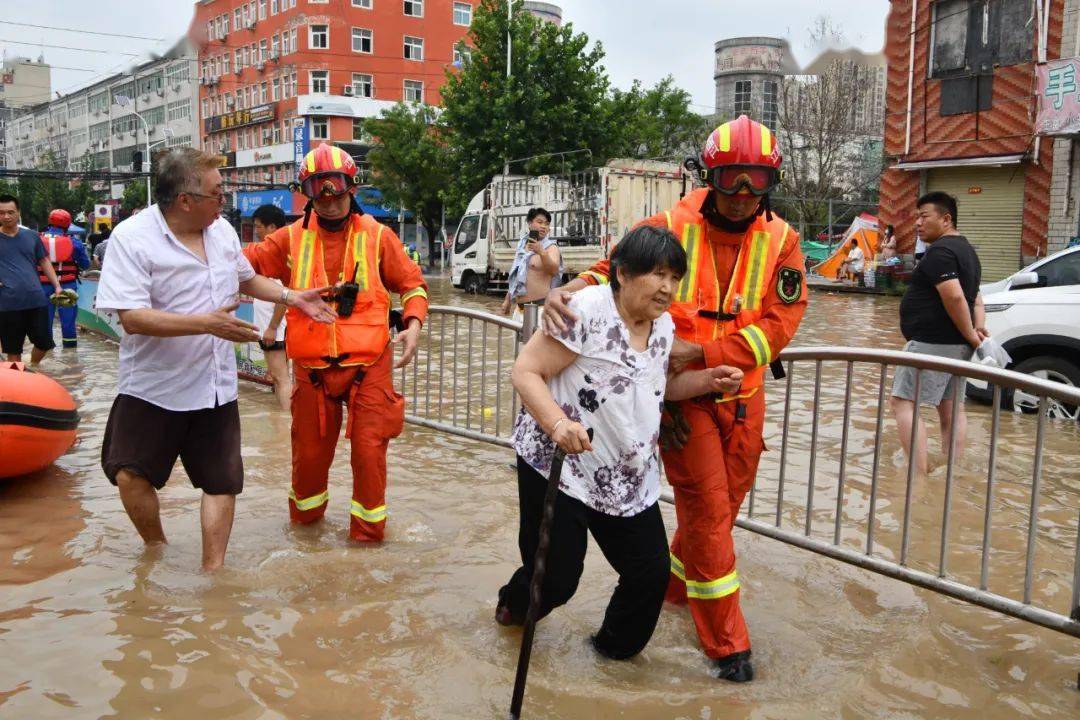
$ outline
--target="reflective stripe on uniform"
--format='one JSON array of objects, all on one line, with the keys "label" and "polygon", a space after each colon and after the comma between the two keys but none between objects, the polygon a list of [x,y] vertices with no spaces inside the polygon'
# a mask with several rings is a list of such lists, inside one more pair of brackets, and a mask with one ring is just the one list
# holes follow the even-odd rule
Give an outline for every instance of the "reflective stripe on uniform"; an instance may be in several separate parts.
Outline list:
[{"label": "reflective stripe on uniform", "polygon": [[[352,269],[355,275],[356,281],[360,286],[362,290],[368,289],[367,241],[368,236],[367,231],[361,231],[358,236],[354,233],[349,240],[352,245],[354,264]],[[346,281],[353,281],[353,276],[342,278]],[[359,266],[359,272],[356,272],[356,266]]]},{"label": "reflective stripe on uniform", "polygon": [[297,268],[292,279],[293,286],[297,289],[304,290],[312,287],[313,258],[315,250],[316,236],[315,230],[302,230],[300,249],[300,256],[297,263]]},{"label": "reflective stripe on uniform", "polygon": [[731,127],[730,123],[725,123],[718,128],[719,142],[719,150],[722,152],[729,152],[731,147]]},{"label": "reflective stripe on uniform", "polygon": [[671,552],[670,559],[671,573],[686,584],[687,597],[704,600],[721,598],[736,592],[740,587],[737,571],[733,571],[729,574],[718,579],[709,581],[686,580],[684,564]]},{"label": "reflective stripe on uniform", "polygon": [[599,285],[609,284],[609,277],[591,270],[588,270],[578,274],[581,279],[592,278]]},{"label": "reflective stripe on uniform", "polygon": [[758,367],[770,364],[772,359],[771,347],[765,334],[757,325],[749,325],[739,330],[739,334],[745,338],[755,357],[756,362]]},{"label": "reflective stripe on uniform", "polygon": [[770,233],[758,231],[753,234],[747,255],[743,286],[741,292],[743,299],[743,310],[760,310],[763,293],[765,278],[765,269],[771,238]]},{"label": "reflective stripe on uniform", "polygon": [[289,499],[293,501],[298,511],[305,511],[314,509],[326,504],[329,497],[328,490],[317,495],[306,498],[297,498],[294,489],[290,488],[288,495]]},{"label": "reflective stripe on uniform", "polygon": [[343,161],[342,152],[340,148],[334,146],[331,148],[332,164],[334,168],[340,170],[343,165]]},{"label": "reflective stripe on uniform", "polygon": [[387,510],[385,505],[380,506],[372,509],[367,508],[357,501],[352,500],[351,515],[367,522],[376,523],[383,521],[387,518]]},{"label": "reflective stripe on uniform", "polygon": [[306,161],[307,169],[309,173],[314,173],[316,169],[316,165],[314,152],[308,154]]},{"label": "reflective stripe on uniform", "polygon": [[768,127],[762,125],[760,126],[761,132],[761,153],[763,157],[769,157],[772,153],[772,143],[771,132]]},{"label": "reflective stripe on uniform", "polygon": [[427,301],[429,292],[421,287],[417,287],[408,291],[409,292],[402,296],[402,305],[414,298],[422,298]]},{"label": "reflective stripe on uniform", "polygon": [[687,223],[683,229],[681,242],[687,257],[687,269],[677,290],[676,297],[677,302],[689,303],[696,301],[697,282],[701,264],[702,248],[702,226],[694,223]]}]

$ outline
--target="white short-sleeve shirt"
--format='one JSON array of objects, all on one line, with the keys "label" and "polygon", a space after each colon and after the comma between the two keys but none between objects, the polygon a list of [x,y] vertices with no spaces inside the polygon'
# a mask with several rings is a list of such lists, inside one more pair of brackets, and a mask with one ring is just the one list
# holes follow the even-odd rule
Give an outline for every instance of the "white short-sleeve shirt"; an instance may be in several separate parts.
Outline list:
[{"label": "white short-sleeve shirt", "polygon": [[[609,284],[586,288],[575,294],[569,305],[579,319],[556,339],[580,356],[547,384],[555,400],[567,416],[593,430],[592,452],[566,456],[560,482],[561,491],[599,512],[622,517],[637,515],[657,502],[660,492],[658,440],[668,364],[675,328],[668,312],[654,321],[646,351],[638,352],[629,345],[629,331],[617,310]],[[523,409],[514,425],[513,444],[516,452],[532,467],[544,476],[550,471],[555,445],[531,415]]]},{"label": "white short-sleeve shirt", "polygon": [[[221,217],[203,231],[206,263],[178,242],[156,204],[118,224],[109,239],[108,262],[103,265],[95,306],[101,310],[152,309],[186,315],[206,313],[237,301],[240,283],[255,277],[255,271],[241,251],[239,240],[231,225]],[[237,399],[237,373],[234,343],[209,335],[162,337],[124,334],[121,343],[119,369],[119,393],[135,396],[165,409],[183,411],[211,408]]]}]

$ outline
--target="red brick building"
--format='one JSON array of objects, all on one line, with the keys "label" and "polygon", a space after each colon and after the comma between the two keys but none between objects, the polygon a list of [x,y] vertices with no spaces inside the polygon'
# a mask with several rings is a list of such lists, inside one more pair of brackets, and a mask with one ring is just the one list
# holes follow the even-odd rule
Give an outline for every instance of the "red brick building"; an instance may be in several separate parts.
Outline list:
[{"label": "red brick building", "polygon": [[[198,0],[192,29],[197,41],[200,76],[199,106],[203,148],[226,156],[223,174],[229,181],[284,184],[295,178],[294,126],[302,122],[310,146],[332,141],[362,160],[369,142],[363,123],[399,101],[439,104],[445,69],[458,60],[478,0]],[[243,196],[235,198],[243,211]]]},{"label": "red brick building", "polygon": [[1027,260],[1046,253],[1054,140],[1033,136],[1036,105],[1035,62],[1060,57],[1064,3],[1047,0],[892,0],[887,29],[888,84],[885,151],[891,160],[881,182],[880,213],[885,223],[895,225],[901,252],[913,252],[915,202],[921,191],[944,190],[958,197],[958,229],[973,242],[982,260],[984,280],[997,279],[1020,268]]}]

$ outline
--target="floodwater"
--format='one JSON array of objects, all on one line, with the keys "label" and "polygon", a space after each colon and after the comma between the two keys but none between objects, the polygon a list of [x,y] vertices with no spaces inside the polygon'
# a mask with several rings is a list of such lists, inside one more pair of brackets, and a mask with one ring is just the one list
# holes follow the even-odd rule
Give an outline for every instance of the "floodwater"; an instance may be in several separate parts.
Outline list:
[{"label": "floodwater", "polygon": [[[240,499],[226,569],[210,577],[199,572],[198,498],[178,465],[161,501],[169,546],[145,551],[99,466],[100,445],[118,368],[115,346],[87,336],[76,353],[61,350],[47,370],[74,393],[82,414],[78,445],[46,472],[0,484],[0,718],[483,718],[506,717],[521,632],[493,623],[494,594],[516,565],[516,491],[509,450],[411,426],[390,447],[388,542],[378,547],[356,547],[346,540],[349,496],[347,452],[340,452],[332,472],[330,510],[322,525],[292,528],[288,523],[289,421],[266,389],[241,382],[246,486]],[[576,597],[538,626],[524,714],[536,718],[1046,718],[1080,717],[1080,644],[1073,638],[939,596],[739,529],[736,538],[758,680],[742,687],[710,679],[686,610],[666,608],[650,646],[638,658],[622,664],[597,658],[585,641],[601,619],[615,576],[594,548]],[[1080,483],[1080,432],[1075,425],[1049,422],[1036,545],[1035,599],[1062,611],[1068,600]],[[1022,590],[1034,417],[1003,413],[998,486],[994,504],[990,589],[1016,598]],[[948,571],[964,581],[978,580],[990,410],[969,404],[971,446],[955,470]],[[796,344],[899,347],[895,299],[815,294]],[[877,369],[856,369],[841,523],[842,542],[860,548],[865,541],[877,402]],[[842,366],[826,368],[814,488],[813,536],[833,537],[843,396]],[[782,518],[786,529],[805,527],[813,364],[797,367],[792,412],[799,429],[790,437]],[[877,555],[892,558],[899,552],[906,471],[886,413],[875,521]],[[912,487],[910,564],[937,572],[943,467]],[[775,421],[770,423],[753,518],[775,517],[780,439]],[[491,299],[464,297],[435,280],[433,301],[495,308]],[[783,383],[772,383],[771,421],[782,417]],[[483,394],[473,413],[491,414]],[[664,509],[669,533],[674,529],[673,511]]]}]

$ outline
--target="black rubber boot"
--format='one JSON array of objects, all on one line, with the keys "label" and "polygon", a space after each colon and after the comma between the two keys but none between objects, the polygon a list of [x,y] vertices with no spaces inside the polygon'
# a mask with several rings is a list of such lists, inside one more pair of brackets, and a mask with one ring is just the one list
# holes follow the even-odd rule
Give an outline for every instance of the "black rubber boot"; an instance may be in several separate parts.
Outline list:
[{"label": "black rubber boot", "polygon": [[738,683],[753,681],[754,671],[750,661],[751,651],[747,650],[731,654],[718,659],[715,662],[718,671],[717,678]]},{"label": "black rubber boot", "polygon": [[508,586],[504,586],[499,591],[499,598],[495,614],[495,619],[497,623],[503,626],[520,626],[524,624],[524,616],[518,617],[513,614],[510,609],[508,603],[509,590]]}]

